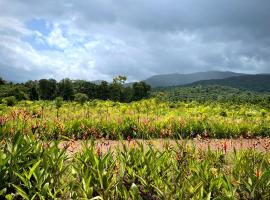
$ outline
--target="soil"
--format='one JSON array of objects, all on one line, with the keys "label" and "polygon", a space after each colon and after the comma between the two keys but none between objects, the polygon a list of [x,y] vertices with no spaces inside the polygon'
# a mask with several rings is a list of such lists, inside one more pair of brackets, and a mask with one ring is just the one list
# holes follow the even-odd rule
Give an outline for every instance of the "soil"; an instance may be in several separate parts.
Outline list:
[{"label": "soil", "polygon": [[[235,150],[233,149],[240,150],[255,149],[262,152],[266,152],[270,151],[270,138],[245,139],[199,139],[197,138],[192,140],[186,140],[188,145],[193,145],[199,150],[208,150],[209,147],[212,150],[216,150],[225,151],[229,152]],[[122,143],[125,143],[129,147],[138,147],[138,144],[142,143],[146,147],[150,145],[159,150],[163,150],[166,148],[173,148],[177,146],[177,143],[182,143],[185,141],[183,140],[161,139],[143,140],[140,139],[128,141],[127,140],[123,141],[111,140],[99,139],[94,141],[97,149],[99,149],[103,152],[107,152],[109,148],[113,151],[118,148],[122,148]],[[78,152],[82,150],[83,144],[86,141],[80,140],[72,140],[68,141],[63,141],[59,143],[59,148],[63,149],[64,148],[68,150],[68,154],[73,154]]]}]

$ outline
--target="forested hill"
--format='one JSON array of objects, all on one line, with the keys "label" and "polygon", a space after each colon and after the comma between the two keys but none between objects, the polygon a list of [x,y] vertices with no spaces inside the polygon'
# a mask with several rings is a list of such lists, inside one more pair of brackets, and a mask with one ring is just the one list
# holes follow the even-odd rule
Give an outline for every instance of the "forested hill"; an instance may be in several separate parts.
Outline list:
[{"label": "forested hill", "polygon": [[256,75],[247,75],[232,77],[227,78],[223,79],[205,80],[198,81],[190,84],[185,85],[188,86],[196,86],[200,85],[204,86],[209,85],[213,85],[228,86],[234,88],[244,89],[252,91],[263,92],[270,92],[270,74],[260,74]]},{"label": "forested hill", "polygon": [[172,74],[164,74],[153,76],[144,80],[144,82],[148,84],[152,87],[161,87],[176,86],[188,84],[192,83],[196,81],[204,80],[217,79],[222,79],[230,77],[240,76],[245,74],[242,74],[233,72],[213,71],[210,71],[206,72],[200,72],[188,74],[176,74],[178,73]]}]

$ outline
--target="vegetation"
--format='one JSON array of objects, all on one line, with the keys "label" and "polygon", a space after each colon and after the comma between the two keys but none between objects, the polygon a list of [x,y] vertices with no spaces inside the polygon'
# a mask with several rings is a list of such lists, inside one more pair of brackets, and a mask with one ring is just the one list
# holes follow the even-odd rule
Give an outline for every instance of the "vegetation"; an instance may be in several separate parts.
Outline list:
[{"label": "vegetation", "polygon": [[[57,82],[52,79],[45,79],[19,84],[8,83],[0,78],[1,103],[0,110],[0,199],[128,199],[248,199],[270,199],[270,154],[266,152],[258,152],[255,145],[260,143],[259,137],[270,137],[270,99],[268,93],[260,93],[220,86],[175,87],[156,89],[149,99],[150,86],[143,82],[135,83],[129,87],[125,86],[126,77],[119,76],[115,78],[111,84],[103,81],[99,84],[83,81],[72,81],[67,79]],[[226,142],[215,150],[201,150],[184,140],[196,137],[203,138],[257,138],[257,142],[251,149],[228,152]],[[144,145],[134,140],[140,138],[144,139],[165,138],[181,139],[176,146],[171,146],[165,142],[161,150],[155,149],[151,143]],[[111,149],[110,142],[105,142],[100,145],[95,145],[95,140],[100,138],[128,140],[116,149]],[[73,154],[68,150],[76,139],[84,140],[81,152]],[[67,140],[63,147],[59,144],[62,140]]]},{"label": "vegetation", "polygon": [[0,116],[2,120],[1,131],[5,134],[19,132],[24,135],[32,132],[32,126],[36,127],[35,133],[39,137],[48,140],[61,139],[68,137],[78,139],[101,138],[118,139],[125,138],[129,135],[133,138],[141,138],[145,139],[156,138],[166,138],[195,137],[199,135],[202,137],[221,138],[236,138],[241,136],[247,138],[261,136],[270,136],[270,112],[269,108],[264,108],[259,105],[247,104],[216,103],[178,102],[161,102],[156,99],[152,99],[137,101],[130,103],[123,103],[97,100],[89,101],[83,104],[75,102],[66,102],[60,97],[53,101],[22,101],[11,107],[4,104],[0,105]]},{"label": "vegetation", "polygon": [[42,79],[38,81],[29,81],[25,83],[15,84],[11,82],[9,83],[0,78],[0,100],[6,97],[13,96],[18,100],[33,100],[31,101],[40,100],[54,100],[58,96],[62,97],[66,101],[73,101],[78,93],[81,98],[81,94],[87,95],[87,99],[93,99],[110,100],[124,102],[129,102],[138,100],[149,97],[150,93],[151,87],[143,82],[136,83],[132,86],[125,86],[124,84],[127,78],[123,76],[119,76],[114,78],[113,82],[111,84],[103,80],[100,84],[96,84],[92,82],[81,80],[76,80],[64,79],[59,82],[53,79]]},{"label": "vegetation", "polygon": [[155,89],[154,94],[161,99],[165,101],[176,102],[187,102],[196,101],[200,103],[227,103],[232,105],[237,104],[251,104],[258,105],[264,108],[269,108],[270,104],[270,93],[262,93],[249,91],[247,90],[234,88],[225,86],[213,85],[208,85],[204,86],[198,85],[199,86],[185,87],[175,87],[159,88]]},{"label": "vegetation", "polygon": [[270,92],[270,86],[269,88],[270,82],[270,74],[260,74],[256,75],[247,75],[232,77],[227,78],[223,79],[211,80],[203,80],[196,82],[192,83],[189,85],[186,86],[209,85],[216,85],[227,86],[235,88],[244,89],[252,91],[263,92]]},{"label": "vegetation", "polygon": [[215,199],[270,199],[270,186],[269,182],[270,176],[270,154],[257,152],[253,149],[228,153],[225,144],[217,151],[201,151],[183,141],[173,148],[165,144],[163,150],[159,150],[139,144],[135,149],[133,141],[119,149],[112,151],[109,143],[98,147],[92,142],[85,143],[81,152],[71,156],[67,153],[66,148],[73,143],[69,143],[62,149],[58,149],[58,143],[54,141],[49,143],[36,139],[35,135],[15,133],[5,137],[1,136],[0,151],[0,198],[13,199],[132,199]]}]

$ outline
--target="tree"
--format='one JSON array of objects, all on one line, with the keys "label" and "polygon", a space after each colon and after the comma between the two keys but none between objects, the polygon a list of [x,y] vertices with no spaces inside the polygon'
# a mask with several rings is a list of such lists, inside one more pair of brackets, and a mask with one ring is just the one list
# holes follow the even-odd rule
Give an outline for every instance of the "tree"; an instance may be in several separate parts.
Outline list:
[{"label": "tree", "polygon": [[39,97],[37,87],[33,86],[29,89],[29,97],[31,101],[39,100]]},{"label": "tree", "polygon": [[39,100],[38,89],[38,82],[36,81],[27,81],[25,84],[25,85],[28,89],[29,96],[30,100],[34,101],[35,100]]},{"label": "tree", "polygon": [[88,96],[85,94],[81,93],[77,93],[76,95],[75,93],[75,98],[74,99],[75,101],[80,103],[82,105],[88,100]]},{"label": "tree", "polygon": [[98,85],[97,85],[94,83],[87,81],[82,80],[78,80],[74,82],[74,86],[76,94],[77,93],[83,93],[87,95],[90,99],[94,99],[98,98],[98,93],[99,93],[98,89]]},{"label": "tree", "polygon": [[126,76],[120,76],[122,75],[118,76],[114,78],[113,79],[113,84],[115,84],[122,85],[126,82],[127,78]]},{"label": "tree", "polygon": [[124,88],[123,86],[125,82],[128,79],[124,76],[118,76],[113,79],[113,83],[109,86],[110,92],[110,99],[114,101],[121,101],[121,100],[123,96]]},{"label": "tree", "polygon": [[60,96],[62,96],[64,100],[73,100],[74,96],[74,90],[72,81],[69,79],[68,78],[61,80],[58,84],[58,90],[57,94]]},{"label": "tree", "polygon": [[59,109],[62,107],[63,103],[63,98],[61,97],[56,97],[55,100],[55,104],[57,111],[57,119],[59,116]]},{"label": "tree", "polygon": [[105,100],[109,99],[109,95],[110,95],[108,82],[104,81],[102,81],[100,85],[96,86],[98,87],[98,98],[104,100]]},{"label": "tree", "polygon": [[0,76],[0,85],[5,85],[6,83],[6,81],[2,78]]},{"label": "tree", "polygon": [[137,82],[132,85],[133,93],[133,100],[139,100],[145,98],[149,96],[149,93],[151,89],[151,86],[149,85],[144,82]]},{"label": "tree", "polygon": [[132,101],[133,97],[133,89],[130,87],[123,87],[121,91],[121,96],[120,101],[123,102],[127,102],[127,103]]},{"label": "tree", "polygon": [[43,79],[39,80],[39,82],[38,89],[40,98],[46,100],[53,100],[56,94],[56,87],[57,83],[56,80],[52,79]]}]

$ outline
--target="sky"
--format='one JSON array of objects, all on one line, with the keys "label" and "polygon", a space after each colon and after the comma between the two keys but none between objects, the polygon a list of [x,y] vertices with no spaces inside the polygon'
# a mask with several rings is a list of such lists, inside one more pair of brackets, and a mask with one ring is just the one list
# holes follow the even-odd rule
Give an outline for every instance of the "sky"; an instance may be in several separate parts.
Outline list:
[{"label": "sky", "polygon": [[118,75],[126,75],[129,81],[142,80],[155,74],[184,73],[215,70],[248,73],[270,73],[270,0],[128,0],[0,0],[0,76],[7,80],[19,82],[44,78],[52,78],[59,80],[65,78],[91,80],[109,80]]}]

